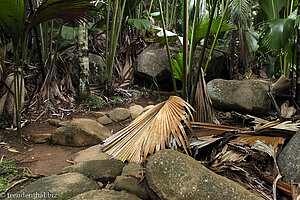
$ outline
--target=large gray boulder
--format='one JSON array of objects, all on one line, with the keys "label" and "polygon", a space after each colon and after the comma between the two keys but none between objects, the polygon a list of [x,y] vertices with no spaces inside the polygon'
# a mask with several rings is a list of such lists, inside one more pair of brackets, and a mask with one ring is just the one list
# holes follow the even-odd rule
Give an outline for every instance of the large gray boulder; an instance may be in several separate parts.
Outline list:
[{"label": "large gray boulder", "polygon": [[72,120],[65,126],[60,127],[56,129],[56,130],[52,135],[52,143],[57,144],[69,146],[89,146],[101,143],[101,142],[112,135],[110,131],[105,127],[99,123],[94,120],[89,119],[85,119],[81,118],[83,119],[76,119]]},{"label": "large gray boulder", "polygon": [[291,183],[292,179],[295,182],[300,182],[300,132],[297,132],[291,139],[280,154],[278,158],[278,163],[280,170],[284,176],[284,180],[290,183]]},{"label": "large gray boulder", "polygon": [[151,44],[137,57],[136,64],[137,64],[136,69],[136,75],[142,79],[148,80],[148,81],[152,82],[154,77],[159,82],[170,77],[170,74],[168,70],[169,66],[169,62],[167,52],[165,48],[161,48],[160,49],[159,44]]},{"label": "large gray boulder", "polygon": [[32,196],[28,198],[25,197],[21,198],[8,198],[11,199],[54,199],[63,200],[68,199],[77,195],[91,190],[95,190],[100,189],[99,185],[94,181],[81,174],[77,173],[66,173],[68,174],[55,175],[40,179],[30,185],[27,186],[16,194],[22,195],[23,194],[27,194],[36,195],[36,197]]},{"label": "large gray boulder", "polygon": [[78,164],[67,167],[62,170],[62,173],[75,172],[80,173],[94,180],[100,181],[102,182],[106,182],[115,180],[115,178],[121,174],[124,166],[123,162],[119,160],[112,159],[110,160],[92,160],[78,163]]},{"label": "large gray boulder", "polygon": [[269,86],[265,83],[259,81],[249,80],[231,80],[215,79],[211,81],[207,84],[208,92],[212,100],[214,107],[221,110],[233,110],[241,112],[249,113],[254,114],[267,114],[270,109],[271,102],[267,94],[269,90]]},{"label": "large gray boulder", "polygon": [[[137,64],[136,69],[136,74],[138,78],[152,82],[154,76],[158,83],[162,83],[166,81],[170,80],[170,73],[168,69],[170,65],[167,53],[166,48],[161,48],[159,44],[151,44],[139,55],[136,61]],[[224,70],[226,70],[227,63],[227,59],[225,53],[221,52],[222,51],[215,50],[213,54],[210,62],[207,69],[206,74],[206,79],[211,80],[215,78],[227,78],[223,76],[225,75]],[[198,66],[202,49],[203,48],[197,45],[194,56],[193,61],[193,66]],[[180,46],[173,45],[170,49],[172,58],[178,57],[178,53],[182,51]],[[210,49],[206,49],[204,56],[204,61],[206,61],[210,51]],[[202,66],[204,69],[206,62],[202,62]]]},{"label": "large gray boulder", "polygon": [[161,150],[149,158],[146,168],[146,179],[150,188],[158,195],[160,199],[169,200],[230,200],[234,199],[253,200],[257,200],[262,199],[244,188],[240,185],[222,176],[215,174],[191,157],[174,150]]},{"label": "large gray boulder", "polygon": [[91,191],[80,194],[70,199],[71,200],[110,200],[140,200],[140,198],[139,198],[134,195],[129,194],[123,191],[122,192],[111,190],[91,190]]},{"label": "large gray boulder", "polygon": [[106,79],[106,75],[105,72],[106,66],[105,59],[101,56],[94,54],[90,53],[88,54],[89,58],[89,83],[92,84],[96,84],[101,85],[105,84]]},{"label": "large gray boulder", "polygon": [[77,163],[84,162],[92,160],[107,160],[111,158],[112,157],[105,153],[101,150],[102,146],[103,145],[99,144],[90,147],[84,150],[80,151],[73,155],[71,156],[73,157],[75,162]]}]

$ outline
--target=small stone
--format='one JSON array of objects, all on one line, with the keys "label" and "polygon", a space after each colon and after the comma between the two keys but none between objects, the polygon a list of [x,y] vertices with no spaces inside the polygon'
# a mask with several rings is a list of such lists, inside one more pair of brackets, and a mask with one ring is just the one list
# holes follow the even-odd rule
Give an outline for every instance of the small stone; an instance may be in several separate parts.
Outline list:
[{"label": "small stone", "polygon": [[103,116],[98,118],[97,121],[98,122],[103,125],[105,125],[109,124],[113,122],[110,118],[105,115]]},{"label": "small stone", "polygon": [[101,151],[102,146],[100,143],[99,145],[95,145],[84,150],[78,152],[71,157],[75,157],[74,161],[77,163],[84,162],[92,160],[109,160],[111,157],[107,154]]},{"label": "small stone", "polygon": [[139,105],[135,105],[130,107],[129,106],[129,110],[131,114],[132,119],[136,119],[139,115],[141,115],[143,111],[143,107]]},{"label": "small stone", "polygon": [[58,144],[68,146],[89,146],[101,143],[101,142],[112,135],[110,131],[105,127],[101,124],[95,121],[95,120],[81,118],[79,119],[74,119],[69,122],[66,126],[58,127],[52,135],[52,140],[53,144]]},{"label": "small stone", "polygon": [[39,134],[29,135],[28,138],[29,141],[40,144],[41,143],[45,143],[50,141],[52,136],[52,134],[48,134],[44,133],[46,134]]},{"label": "small stone", "polygon": [[133,95],[134,102],[135,101],[137,101],[142,98],[142,92],[138,90],[134,90]]},{"label": "small stone", "polygon": [[101,182],[97,182],[100,188],[103,188],[104,184]]},{"label": "small stone", "polygon": [[49,122],[51,125],[56,126],[58,127],[59,125],[62,121],[58,119],[50,119]]},{"label": "small stone", "polygon": [[150,105],[146,106],[143,110],[143,114],[144,113],[151,109],[155,107],[155,105]]},{"label": "small stone", "polygon": [[230,112],[226,112],[225,115],[225,117],[229,119],[233,117],[232,116]]},{"label": "small stone", "polygon": [[148,105],[153,105],[155,104],[151,101],[148,101]]},{"label": "small stone", "polygon": [[112,120],[117,122],[122,121],[130,117],[130,113],[129,109],[121,108],[117,108],[109,112],[109,116],[111,120],[112,118]]},{"label": "small stone", "polygon": [[135,103],[131,103],[130,102],[129,107],[137,105]]},{"label": "small stone", "polygon": [[106,114],[107,113],[98,111],[96,112],[91,113],[97,118],[102,117],[106,115]]},{"label": "small stone", "polygon": [[58,127],[66,126],[71,122],[69,121],[61,121],[58,125]]}]

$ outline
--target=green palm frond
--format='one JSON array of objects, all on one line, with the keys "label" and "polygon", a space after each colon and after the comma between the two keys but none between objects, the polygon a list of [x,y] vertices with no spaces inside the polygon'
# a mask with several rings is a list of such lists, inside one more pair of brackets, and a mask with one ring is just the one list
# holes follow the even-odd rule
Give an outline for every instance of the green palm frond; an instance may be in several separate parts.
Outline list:
[{"label": "green palm frond", "polygon": [[[205,37],[206,32],[207,28],[208,30],[209,20],[204,20],[206,21],[197,22],[195,33],[195,44],[196,44]],[[210,31],[210,35],[216,34],[217,31],[221,20],[221,18],[217,18],[212,21],[212,23]],[[228,21],[225,21],[224,19],[220,32],[224,32],[227,31],[232,30],[236,27],[233,24]],[[191,34],[189,34],[189,41],[191,38]],[[191,28],[189,31],[191,32]],[[209,17],[206,18],[209,19]]]},{"label": "green palm frond", "polygon": [[0,26],[1,26],[7,30],[12,36],[14,45],[15,47],[18,43],[20,34],[22,33],[24,17],[24,0],[0,0]]},{"label": "green palm frond", "polygon": [[91,15],[90,11],[94,11],[97,10],[90,2],[90,0],[45,0],[38,8],[31,22],[31,27],[33,27],[43,22],[54,19],[60,19],[68,21],[69,20],[81,21],[91,16]]},{"label": "green palm frond", "polygon": [[295,20],[291,18],[287,18],[283,19],[274,19],[264,22],[262,26],[263,30],[263,37],[262,41],[263,45],[267,47],[269,50],[274,51],[279,51],[284,50],[286,46],[290,44],[289,40],[293,35],[295,32],[294,26],[295,22]]},{"label": "green palm frond", "polygon": [[175,96],[171,96],[168,100],[157,105],[134,120],[131,124],[104,141],[103,150],[114,158],[123,161],[127,160],[139,163],[145,161],[148,155],[171,146],[169,140],[175,139],[177,145],[183,146],[187,154],[190,152],[190,148],[186,133],[184,128],[184,124],[193,132],[191,125],[192,112],[193,108],[189,104],[179,97]]},{"label": "green palm frond", "polygon": [[172,58],[173,73],[175,78],[181,81],[183,81],[183,53],[178,53],[178,57],[176,59]]},{"label": "green palm frond", "polygon": [[230,8],[232,17],[235,24],[247,24],[251,16],[249,12],[252,8],[253,4],[254,6],[254,1],[252,0],[232,0],[230,4]]},{"label": "green palm frond", "polygon": [[279,18],[279,14],[280,10],[284,7],[287,7],[287,5],[289,2],[290,1],[282,0],[259,0],[259,5],[262,10],[265,14],[267,18],[268,19],[272,19]]}]

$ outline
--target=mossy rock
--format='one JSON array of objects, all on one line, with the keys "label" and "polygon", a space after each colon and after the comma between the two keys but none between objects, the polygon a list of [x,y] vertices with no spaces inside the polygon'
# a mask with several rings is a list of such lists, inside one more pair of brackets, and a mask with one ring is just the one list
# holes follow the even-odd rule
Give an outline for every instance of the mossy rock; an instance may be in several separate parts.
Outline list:
[{"label": "mossy rock", "polygon": [[38,180],[30,185],[27,186],[23,189],[14,195],[17,197],[17,195],[22,198],[6,198],[9,199],[23,199],[21,195],[33,195],[25,199],[52,199],[63,200],[68,199],[82,193],[92,190],[100,189],[99,185],[94,181],[81,174],[73,172],[75,173],[68,173],[60,175],[55,175],[43,178]]},{"label": "mossy rock", "polygon": [[84,162],[79,163],[75,165],[67,167],[62,170],[62,173],[75,172],[81,173],[82,174],[94,180],[100,181],[103,182],[113,181],[118,176],[122,173],[122,170],[125,164],[121,161],[113,159],[109,160],[92,160]]},{"label": "mossy rock", "polygon": [[230,200],[234,199],[251,200],[262,200],[262,199],[244,188],[239,184],[224,177],[214,173],[198,162],[198,161],[187,155],[173,150],[161,150],[149,158],[146,168],[146,179],[149,186],[159,197],[160,199],[169,200]]},{"label": "mossy rock", "polygon": [[95,200],[93,199],[102,200],[142,200],[134,195],[130,194],[129,194],[123,191],[122,192],[110,190],[91,190],[91,191],[78,195],[70,199],[71,200],[77,200],[88,199]]}]

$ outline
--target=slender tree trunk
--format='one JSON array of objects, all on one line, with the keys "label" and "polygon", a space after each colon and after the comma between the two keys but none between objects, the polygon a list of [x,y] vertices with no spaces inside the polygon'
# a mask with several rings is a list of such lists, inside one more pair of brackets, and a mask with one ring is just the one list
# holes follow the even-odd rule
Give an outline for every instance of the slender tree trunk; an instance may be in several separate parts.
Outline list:
[{"label": "slender tree trunk", "polygon": [[[296,80],[296,101],[299,106],[300,104],[300,32],[298,27],[297,29],[297,63]],[[298,15],[300,15],[300,0],[298,0]]]},{"label": "slender tree trunk", "polygon": [[79,24],[78,29],[78,35],[79,55],[80,74],[79,89],[79,96],[86,95],[88,95],[90,92],[88,87],[89,83],[88,78],[89,70],[89,66],[88,47],[88,37],[87,24],[84,22],[83,22]]}]

